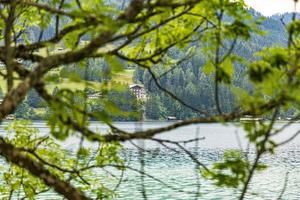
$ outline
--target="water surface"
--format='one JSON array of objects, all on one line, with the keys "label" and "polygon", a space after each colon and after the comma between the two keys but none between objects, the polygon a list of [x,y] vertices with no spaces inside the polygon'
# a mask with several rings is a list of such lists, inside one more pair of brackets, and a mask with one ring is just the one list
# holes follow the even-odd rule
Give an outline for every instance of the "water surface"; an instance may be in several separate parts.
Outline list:
[{"label": "water surface", "polygon": [[[135,169],[141,169],[141,159],[143,159],[145,173],[150,174],[154,177],[143,176],[143,182],[139,173],[129,170],[125,173],[121,184],[117,190],[118,197],[115,199],[143,199],[143,195],[150,199],[156,200],[175,199],[237,199],[239,195],[239,190],[220,188],[216,187],[209,181],[205,180],[199,176],[195,169],[195,165],[188,155],[178,149],[174,150],[166,148],[155,142],[151,141],[134,141],[134,145],[128,142],[124,143],[124,149],[119,154],[126,160],[128,165]],[[286,177],[288,181],[287,188],[284,192],[282,199],[300,199],[300,193],[297,192],[300,187],[300,137],[277,150],[274,155],[265,155],[262,160],[270,167],[263,172],[256,173],[251,185],[247,199],[277,199],[282,190]],[[206,139],[197,142],[190,143],[184,146],[189,150],[203,163],[209,166],[214,162],[220,160],[225,150],[230,149],[239,149],[246,150],[248,144],[243,129],[237,125],[231,124],[227,125],[219,124],[203,124],[199,125],[193,125],[181,128],[156,136],[158,138],[179,141],[191,139],[197,137],[202,137]],[[116,123],[115,125],[127,131],[142,130],[170,125],[170,123]],[[283,141],[295,133],[300,127],[300,123],[294,123],[286,129],[278,136],[274,140],[278,142]],[[76,138],[71,138],[61,144],[67,149],[71,149],[77,146],[80,141]],[[38,128],[42,134],[48,134],[49,130],[44,122],[37,122],[32,125]],[[102,124],[92,123],[90,128],[103,132],[107,130],[106,126]],[[38,199],[60,199],[54,193],[42,194]],[[142,155],[136,147],[137,145],[148,150]],[[118,183],[113,181],[104,183],[112,187]],[[250,147],[250,157],[255,156]],[[278,123],[275,128],[280,128],[283,124]],[[119,174],[119,172],[112,169],[112,173]],[[155,179],[163,180],[164,183],[159,182]],[[90,146],[96,144],[84,143]]]}]

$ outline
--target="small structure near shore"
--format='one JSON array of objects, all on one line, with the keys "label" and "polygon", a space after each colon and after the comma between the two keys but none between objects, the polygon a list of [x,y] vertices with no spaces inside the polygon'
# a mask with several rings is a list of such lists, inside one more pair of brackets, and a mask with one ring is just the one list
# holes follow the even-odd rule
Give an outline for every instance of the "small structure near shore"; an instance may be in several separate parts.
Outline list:
[{"label": "small structure near shore", "polygon": [[261,118],[254,117],[250,115],[245,115],[245,116],[240,118],[241,123],[242,122],[253,121],[260,121],[263,119]]},{"label": "small structure near shore", "polygon": [[167,116],[166,120],[167,118],[167,121],[174,121],[178,119],[174,116]]}]

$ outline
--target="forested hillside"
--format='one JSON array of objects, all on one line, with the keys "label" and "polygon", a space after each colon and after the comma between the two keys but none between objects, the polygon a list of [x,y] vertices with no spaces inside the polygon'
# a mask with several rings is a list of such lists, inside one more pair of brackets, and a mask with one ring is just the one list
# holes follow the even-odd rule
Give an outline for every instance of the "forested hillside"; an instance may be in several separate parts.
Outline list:
[{"label": "forested hillside", "polygon": [[[187,104],[194,108],[205,109],[212,113],[216,112],[214,96],[214,74],[210,73],[210,66],[203,66],[207,59],[203,54],[203,47],[199,44],[193,44],[194,48],[192,58],[169,67],[161,66],[155,73],[161,86],[175,95]],[[237,55],[245,58],[245,64],[235,64],[234,69],[233,81],[235,86],[241,87],[251,91],[251,84],[248,80],[248,77],[244,75],[247,68],[247,61],[255,60],[258,52],[273,45],[283,46],[287,44],[287,34],[283,22],[288,22],[291,18],[291,14],[287,13],[283,15],[276,15],[262,19],[263,20],[259,28],[265,32],[261,36],[254,33],[249,41],[238,41],[233,51]],[[155,83],[149,73],[142,69],[138,68],[135,74],[135,81],[144,84],[148,94],[148,100],[145,107],[147,118],[154,119],[164,119],[168,116],[175,116],[180,119],[199,116],[200,114],[191,110],[160,90]],[[234,87],[227,87],[224,83],[220,88],[220,103],[223,111],[228,112],[236,109],[235,105],[235,101],[233,93],[236,92]],[[175,60],[183,59],[188,53],[173,49],[172,53],[169,53],[168,56]],[[262,18],[262,15],[252,10],[248,11],[256,18]]]},{"label": "forested hillside", "polygon": [[[175,48],[170,49],[167,56],[174,64],[160,64],[155,70],[155,74],[158,78],[158,82],[161,86],[176,96],[184,103],[194,108],[207,110],[211,114],[216,113],[214,94],[214,75],[211,71],[211,66],[204,66],[208,58],[204,55],[205,47],[200,43],[191,42],[186,49],[188,51],[179,50]],[[287,34],[283,22],[288,23],[291,19],[292,14],[288,13],[281,15],[276,15],[269,17],[264,17],[259,13],[253,10],[249,10],[252,16],[257,19],[261,18],[262,22],[259,28],[264,32],[260,35],[254,32],[249,41],[245,41],[237,40],[234,48],[233,53],[243,58],[247,61],[255,60],[258,52],[273,45],[283,46],[287,44]],[[150,74],[141,68],[136,68],[133,81],[144,85],[147,91],[147,100],[144,104],[147,119],[166,119],[167,116],[174,116],[179,119],[184,119],[190,117],[195,117],[201,115],[177,101],[165,92],[158,88]],[[108,67],[104,60],[100,59],[87,63],[88,70],[81,69],[77,67],[62,67],[58,73],[54,73],[56,80],[62,80],[65,87],[68,83],[72,89],[71,83],[63,81],[69,74],[74,74],[74,78],[78,77],[92,82],[100,83],[106,80],[111,80],[111,74],[107,71]],[[21,42],[32,41],[45,40],[55,35],[55,20],[52,19],[52,25],[48,27],[40,33],[39,29],[32,26],[27,31],[27,38],[21,38]],[[233,80],[234,85],[251,91],[251,84],[245,74],[247,67],[247,62],[238,62],[234,65]],[[228,112],[236,109],[234,96],[235,88],[226,86],[225,83],[220,86],[220,104],[223,111]],[[45,105],[39,103],[37,107],[33,107],[27,102],[34,101],[41,101],[29,96],[17,111],[17,116],[28,116],[23,113],[30,113],[31,118],[43,118],[45,113],[41,115],[39,111],[35,116],[29,107],[42,109]],[[131,110],[132,105],[125,106],[118,103],[116,104],[122,107],[127,107]],[[126,5],[117,1],[117,5],[121,8]],[[86,36],[82,36],[81,42],[87,39]],[[64,46],[52,50],[67,48]],[[116,120],[127,120],[119,117]],[[68,23],[67,20],[59,25]],[[226,47],[220,51],[227,51]],[[128,89],[125,93],[129,93]],[[131,116],[128,120],[132,120]],[[228,40],[228,47],[230,42]]]}]

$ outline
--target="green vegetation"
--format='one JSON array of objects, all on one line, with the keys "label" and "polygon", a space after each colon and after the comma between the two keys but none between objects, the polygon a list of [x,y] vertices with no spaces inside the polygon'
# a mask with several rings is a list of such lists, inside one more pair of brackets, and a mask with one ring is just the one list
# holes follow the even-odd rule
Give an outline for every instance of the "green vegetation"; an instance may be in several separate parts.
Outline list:
[{"label": "green vegetation", "polygon": [[[153,71],[160,77],[159,82],[161,86],[174,94],[180,99],[195,108],[201,108],[212,114],[216,114],[216,106],[214,96],[214,77],[212,74],[214,70],[214,65],[203,62],[208,59],[205,55],[205,50],[201,45],[194,43],[189,48],[198,49],[190,55],[190,59],[185,60],[179,64],[171,65],[168,69],[163,65],[159,65]],[[144,69],[138,67],[134,77],[135,81],[144,84],[146,87],[149,98],[149,100],[146,104],[146,115],[148,119],[166,119],[167,116],[174,116],[178,119],[187,119],[193,117],[198,117],[202,114],[179,103],[159,88],[154,82],[152,76]],[[271,46],[284,46],[288,40],[288,36],[280,20],[281,16],[286,21],[291,18],[291,14],[287,13],[282,16],[276,15],[263,20],[260,29],[265,32],[263,35],[254,34],[248,41],[239,41],[235,46],[232,53],[250,62],[257,60],[257,54],[255,53]],[[253,90],[252,84],[248,76],[244,76],[248,69],[247,64],[235,62],[232,67],[229,63],[225,63],[230,68],[234,68],[227,71],[230,75],[233,88],[226,87],[226,81],[222,81],[219,89],[220,107],[225,112],[231,112],[237,107],[239,103],[236,98],[236,88],[242,88],[250,92]],[[175,49],[167,53],[171,59],[177,60],[182,60],[187,54],[179,49]],[[294,109],[280,111],[280,118],[292,118],[295,113]],[[256,18],[263,17],[260,14],[250,10],[251,15]],[[224,47],[219,51],[225,51],[228,47]],[[253,77],[258,78],[259,74],[254,74]],[[229,45],[231,41],[225,41]]]},{"label": "green vegetation", "polygon": [[[53,0],[21,1],[1,1],[0,30],[0,60],[4,67],[0,73],[3,101],[0,105],[0,120],[14,113],[19,118],[38,118],[45,115],[50,134],[41,136],[36,129],[31,128],[31,123],[17,120],[11,124],[0,138],[0,155],[7,164],[0,182],[7,183],[0,188],[3,199],[36,199],[39,194],[54,191],[63,198],[73,200],[102,199],[112,198],[123,180],[123,173],[126,169],[138,172],[143,183],[147,163],[143,159],[148,151],[138,146],[138,153],[141,165],[140,169],[134,169],[126,164],[122,155],[124,141],[149,140],[163,148],[182,153],[194,162],[192,168],[197,170],[197,175],[209,180],[218,186],[235,188],[238,199],[243,200],[249,192],[249,186],[256,172],[266,168],[261,159],[264,155],[275,153],[277,148],[291,141],[298,135],[299,131],[289,138],[277,142],[272,138],[282,134],[285,127],[277,129],[275,125],[276,119],[281,115],[293,116],[291,123],[299,118],[300,100],[300,74],[299,70],[300,50],[300,21],[295,13],[286,15],[288,19],[278,20],[278,15],[266,20],[253,10],[247,10],[243,0],[133,0],[121,2],[116,0]],[[244,128],[246,138],[254,153],[249,156],[248,152],[228,150],[222,158],[208,167],[184,145],[201,139],[197,138],[186,141],[175,141],[171,134],[165,139],[157,138],[159,134],[192,124],[211,123],[229,123],[245,116],[270,119],[263,121],[250,120],[246,123],[238,123]],[[171,115],[183,120],[162,127],[145,130],[124,130],[115,126],[114,120],[142,120],[144,108],[148,118],[161,119]],[[136,82],[144,84],[148,94],[148,100],[144,104],[127,88],[133,76]],[[57,143],[75,138],[79,143],[67,150]],[[108,131],[91,128],[91,120],[107,125]],[[148,188],[141,184],[141,192],[146,199]],[[117,175],[109,173],[108,168],[118,171]],[[166,186],[163,180],[149,176]],[[201,191],[194,194],[201,199]],[[195,185],[201,189],[199,182]]]},{"label": "green vegetation", "polygon": [[133,84],[133,75],[135,70],[133,69],[127,69],[121,72],[119,72],[113,75],[113,81],[122,83],[130,85],[132,82]]},{"label": "green vegetation", "polygon": [[[134,69],[126,69],[112,75],[112,82],[114,83],[109,83],[108,86],[104,86],[102,83],[95,81],[88,81],[76,80],[64,79],[60,77],[60,71],[54,71],[50,73],[49,77],[57,77],[55,82],[48,85],[47,90],[49,93],[53,93],[53,90],[56,88],[60,90],[70,90],[74,92],[79,91],[83,91],[86,89],[87,85],[94,90],[105,87],[108,88],[112,87],[115,83],[123,85],[122,87],[127,88],[127,93],[132,93],[128,89],[129,85],[133,82],[133,77]],[[15,113],[15,117],[23,119],[44,120],[48,117],[47,109],[48,110],[46,102],[43,102],[37,93],[33,89],[28,95],[23,103],[18,108]],[[122,120],[120,121],[127,120],[132,121],[140,118],[132,117],[124,115],[123,117],[114,118],[117,120]],[[4,91],[6,90],[6,80],[2,77],[0,77],[0,86],[2,86]],[[123,107],[127,104],[123,99],[124,102],[118,105],[124,104]],[[131,105],[126,106],[130,107]]]}]

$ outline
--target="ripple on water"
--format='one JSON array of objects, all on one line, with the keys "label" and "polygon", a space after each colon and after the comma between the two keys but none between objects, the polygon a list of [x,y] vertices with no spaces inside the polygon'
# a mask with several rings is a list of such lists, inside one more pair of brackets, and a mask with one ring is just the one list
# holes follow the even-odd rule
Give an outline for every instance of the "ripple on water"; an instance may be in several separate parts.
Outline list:
[{"label": "ripple on water", "polygon": [[[164,181],[168,186],[172,186],[172,189],[163,184],[156,181],[149,177],[144,177],[144,181],[147,197],[151,200],[171,200],[194,199],[198,189],[197,186],[200,182],[200,194],[198,194],[198,199],[211,200],[215,200],[219,199],[232,200],[237,199],[239,192],[238,190],[221,188],[217,188],[209,181],[201,179],[197,180],[197,175],[195,171],[195,165],[185,153],[176,153],[167,149],[160,149],[159,152],[145,154],[144,157],[146,165],[145,168],[146,172]],[[300,199],[300,193],[298,193],[300,186],[300,152],[295,150],[286,150],[284,151],[279,151],[274,155],[268,155],[263,157],[262,161],[268,164],[269,168],[262,172],[256,173],[254,178],[250,185],[249,193],[247,195],[246,199],[251,200],[268,200],[276,199],[282,190],[284,181],[286,177],[286,173],[289,172],[288,177],[288,186],[283,196],[283,199],[292,200],[296,200]],[[124,181],[117,191],[118,195],[116,199],[121,200],[143,199],[141,189],[141,179],[140,175],[132,171],[127,171],[124,176]],[[192,153],[198,157],[200,161],[208,165],[220,159],[223,151],[219,149],[199,149]],[[129,166],[140,170],[139,151],[129,150],[126,153],[125,149],[121,154],[126,161],[130,158]],[[49,192],[40,196],[36,199],[43,200],[62,199],[53,193]],[[184,190],[185,192],[179,191]]]}]

